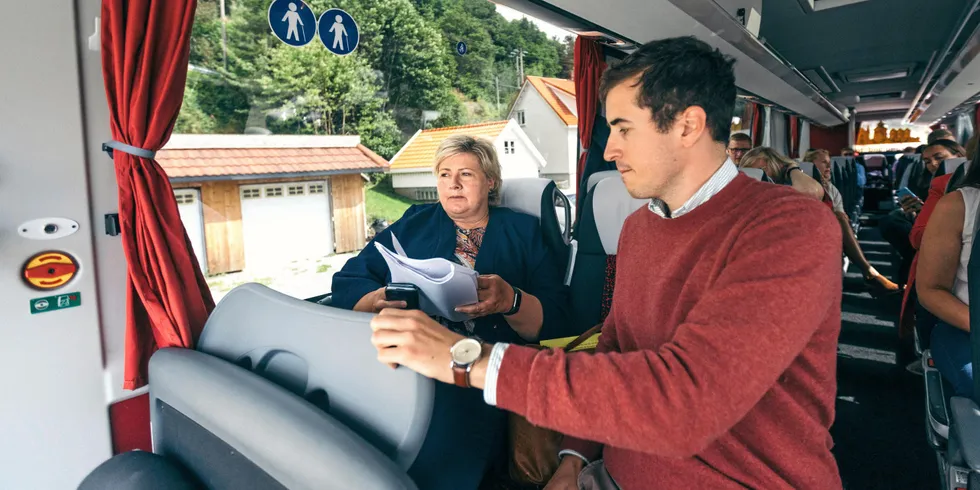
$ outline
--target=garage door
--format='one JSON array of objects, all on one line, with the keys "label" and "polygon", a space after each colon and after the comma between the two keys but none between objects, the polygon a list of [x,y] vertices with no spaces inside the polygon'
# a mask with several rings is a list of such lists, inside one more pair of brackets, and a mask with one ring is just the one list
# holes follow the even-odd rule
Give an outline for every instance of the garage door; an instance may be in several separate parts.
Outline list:
[{"label": "garage door", "polygon": [[177,201],[180,216],[192,245],[194,253],[201,268],[202,272],[207,273],[206,264],[206,254],[204,236],[204,231],[202,213],[202,207],[200,199],[200,191],[195,189],[181,189],[175,191],[175,197]]},{"label": "garage door", "polygon": [[242,223],[246,270],[276,266],[300,260],[324,257],[333,253],[333,238],[329,190],[325,181],[251,185],[240,186],[242,208]]}]

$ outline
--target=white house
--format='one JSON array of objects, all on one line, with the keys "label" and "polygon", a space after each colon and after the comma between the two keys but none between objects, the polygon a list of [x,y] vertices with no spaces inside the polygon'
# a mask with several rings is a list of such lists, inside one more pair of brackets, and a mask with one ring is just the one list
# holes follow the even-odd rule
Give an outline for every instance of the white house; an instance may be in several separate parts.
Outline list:
[{"label": "white house", "polygon": [[554,180],[560,189],[565,190],[574,189],[577,181],[578,123],[574,84],[571,80],[528,76],[526,81],[513,106],[508,117],[517,122],[540,152],[547,162],[540,176]]},{"label": "white house", "polygon": [[436,179],[433,169],[435,154],[438,147],[449,135],[464,134],[487,139],[493,142],[502,168],[502,179],[535,177],[539,177],[541,169],[545,166],[545,159],[515,120],[507,120],[463,126],[423,130],[418,131],[399,151],[390,162],[390,171],[394,190],[407,198],[422,201],[434,201],[438,199],[436,191]]}]

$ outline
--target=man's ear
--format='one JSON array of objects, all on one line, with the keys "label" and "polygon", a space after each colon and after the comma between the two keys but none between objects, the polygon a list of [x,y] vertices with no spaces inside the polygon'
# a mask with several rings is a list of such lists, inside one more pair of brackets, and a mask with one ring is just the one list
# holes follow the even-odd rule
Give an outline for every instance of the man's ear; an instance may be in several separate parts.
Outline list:
[{"label": "man's ear", "polygon": [[684,110],[679,117],[678,120],[682,130],[681,135],[681,141],[683,146],[688,148],[694,146],[707,129],[706,112],[699,106],[691,106]]}]

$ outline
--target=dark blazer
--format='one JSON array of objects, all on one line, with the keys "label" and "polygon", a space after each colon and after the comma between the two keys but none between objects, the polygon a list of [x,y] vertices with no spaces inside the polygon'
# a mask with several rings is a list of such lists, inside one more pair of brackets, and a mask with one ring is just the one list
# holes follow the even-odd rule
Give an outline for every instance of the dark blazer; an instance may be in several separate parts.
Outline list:
[{"label": "dark blazer", "polygon": [[[534,217],[505,208],[491,207],[488,225],[476,260],[475,269],[481,274],[497,274],[511,285],[536,297],[542,303],[544,318],[540,339],[547,339],[579,335],[567,317],[567,289],[563,283],[563,259],[550,255],[544,243],[538,220]],[[390,283],[390,274],[386,262],[374,246],[374,240],[393,250],[391,235],[395,234],[409,257],[419,259],[444,258],[455,262],[456,232],[454,223],[439,203],[411,206],[401,218],[375,237],[373,241],[333,276],[332,292],[334,307],[352,309],[363,296]],[[486,342],[526,343],[510,327],[501,314],[476,319],[474,333]]]}]

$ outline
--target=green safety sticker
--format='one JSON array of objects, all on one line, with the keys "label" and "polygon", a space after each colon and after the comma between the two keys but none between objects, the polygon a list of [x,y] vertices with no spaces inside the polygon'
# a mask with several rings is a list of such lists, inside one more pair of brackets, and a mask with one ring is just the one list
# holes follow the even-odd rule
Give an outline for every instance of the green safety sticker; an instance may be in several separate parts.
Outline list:
[{"label": "green safety sticker", "polygon": [[30,302],[31,314],[35,314],[75,307],[79,306],[81,301],[79,292],[73,292],[59,295],[32,299]]}]

